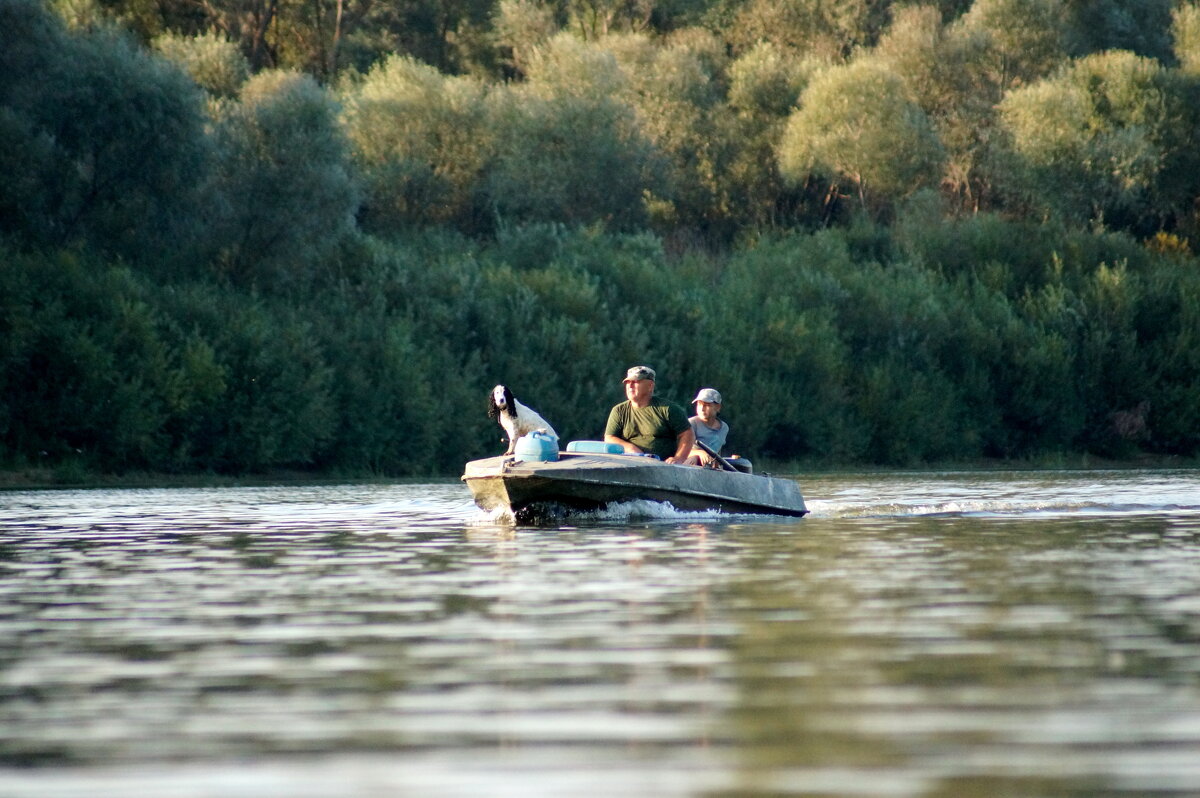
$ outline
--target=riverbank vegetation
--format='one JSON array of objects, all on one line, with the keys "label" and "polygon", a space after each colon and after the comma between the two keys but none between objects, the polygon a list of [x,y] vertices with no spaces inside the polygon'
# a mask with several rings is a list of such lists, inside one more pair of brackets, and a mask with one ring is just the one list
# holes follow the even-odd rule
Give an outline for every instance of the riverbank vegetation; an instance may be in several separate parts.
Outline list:
[{"label": "riverbank vegetation", "polygon": [[214,5],[0,0],[0,430],[0,467],[67,473],[249,474],[288,469],[314,474],[419,476],[456,473],[465,459],[502,451],[500,428],[483,413],[490,386],[503,381],[569,438],[598,438],[626,366],[646,361],[660,370],[659,392],[685,404],[701,385],[722,389],[736,449],[775,461],[869,466],[1065,457],[1195,457],[1200,449],[1200,264],[1191,249],[1200,232],[1200,8],[1193,3],[1042,0],[954,2],[599,2],[337,3],[338,14],[308,1]]}]

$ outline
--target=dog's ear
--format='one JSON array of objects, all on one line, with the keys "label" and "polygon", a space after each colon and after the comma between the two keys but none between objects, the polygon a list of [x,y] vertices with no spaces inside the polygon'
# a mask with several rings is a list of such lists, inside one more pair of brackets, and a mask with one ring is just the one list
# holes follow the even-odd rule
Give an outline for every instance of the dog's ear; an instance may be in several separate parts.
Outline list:
[{"label": "dog's ear", "polygon": [[493,393],[489,392],[487,402],[487,411],[488,417],[494,419],[498,417],[498,412]]}]

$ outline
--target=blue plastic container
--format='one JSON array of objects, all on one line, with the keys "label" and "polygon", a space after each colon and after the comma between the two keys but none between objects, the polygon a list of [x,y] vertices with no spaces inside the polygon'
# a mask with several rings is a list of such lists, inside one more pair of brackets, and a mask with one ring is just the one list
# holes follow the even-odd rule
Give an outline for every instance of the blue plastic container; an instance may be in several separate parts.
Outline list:
[{"label": "blue plastic container", "polygon": [[624,450],[619,444],[593,440],[575,440],[569,442],[566,449],[568,452],[601,454],[621,454]]},{"label": "blue plastic container", "polygon": [[522,461],[557,461],[559,458],[558,443],[556,439],[543,432],[536,431],[527,434],[519,438],[515,446],[514,453],[515,458]]}]

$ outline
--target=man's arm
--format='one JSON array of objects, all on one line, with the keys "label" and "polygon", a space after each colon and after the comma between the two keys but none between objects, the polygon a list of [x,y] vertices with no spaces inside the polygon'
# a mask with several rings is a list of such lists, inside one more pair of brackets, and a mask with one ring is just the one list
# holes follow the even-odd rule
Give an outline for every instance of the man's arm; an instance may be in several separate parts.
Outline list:
[{"label": "man's arm", "polygon": [[604,441],[608,443],[614,443],[622,446],[625,452],[633,454],[638,454],[643,453],[642,449],[630,442],[611,434],[605,434]]},{"label": "man's arm", "polygon": [[614,443],[620,445],[626,453],[639,454],[643,453],[642,449],[634,444],[618,436],[616,433],[622,430],[622,426],[620,416],[621,405],[616,405],[610,412],[609,417],[606,423],[605,433],[603,439],[607,443]]},{"label": "man's arm", "polygon": [[687,429],[680,433],[677,439],[677,448],[675,454],[664,461],[667,463],[677,463],[682,464],[688,458],[695,443],[695,435],[689,423]]}]

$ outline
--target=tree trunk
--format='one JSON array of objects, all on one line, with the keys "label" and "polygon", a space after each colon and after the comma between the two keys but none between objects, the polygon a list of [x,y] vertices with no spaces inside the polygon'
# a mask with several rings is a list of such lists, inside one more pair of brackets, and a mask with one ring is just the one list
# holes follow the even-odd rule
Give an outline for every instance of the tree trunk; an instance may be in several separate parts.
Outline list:
[{"label": "tree trunk", "polygon": [[342,34],[343,19],[344,11],[344,0],[336,0],[336,9],[334,29],[329,53],[328,74],[331,80],[336,73],[338,58],[338,51]]}]

